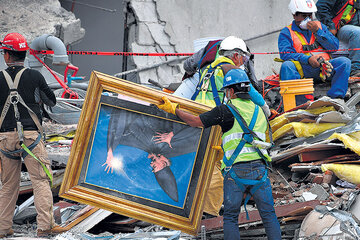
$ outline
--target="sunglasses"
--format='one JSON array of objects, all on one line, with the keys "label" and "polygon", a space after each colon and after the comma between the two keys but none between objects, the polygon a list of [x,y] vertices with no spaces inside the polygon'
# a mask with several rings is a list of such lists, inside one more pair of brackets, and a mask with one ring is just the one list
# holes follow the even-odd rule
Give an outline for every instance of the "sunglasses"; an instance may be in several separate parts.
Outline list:
[{"label": "sunglasses", "polygon": [[304,17],[302,18],[307,18],[307,17],[311,18],[312,17],[312,13],[303,13],[297,12],[296,15],[299,16]]}]

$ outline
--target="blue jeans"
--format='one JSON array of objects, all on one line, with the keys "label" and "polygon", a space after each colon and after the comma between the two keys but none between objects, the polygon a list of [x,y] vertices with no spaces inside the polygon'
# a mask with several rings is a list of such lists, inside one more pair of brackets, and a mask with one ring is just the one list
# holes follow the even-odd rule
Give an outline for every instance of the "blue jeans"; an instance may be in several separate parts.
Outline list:
[{"label": "blue jeans", "polygon": [[[348,58],[344,57],[339,57],[334,59],[330,59],[329,62],[333,65],[334,69],[330,78],[331,82],[331,87],[327,94],[330,98],[344,98],[348,88],[348,81],[350,74],[351,62]],[[289,80],[300,79],[300,75],[296,68],[294,63],[290,61],[286,61],[281,65],[280,74],[280,80]],[[314,68],[308,64],[302,64],[305,79],[306,78],[314,78],[315,81],[321,81],[319,76],[320,72],[320,68]]]},{"label": "blue jeans", "polygon": [[[349,49],[359,48],[360,46],[360,28],[359,26],[351,25],[345,25],[338,30],[337,36],[339,40],[348,44]],[[353,51],[349,51],[349,57],[351,61],[351,71],[360,70],[360,52],[359,50],[355,50]]]},{"label": "blue jeans", "polygon": [[[228,173],[224,178],[224,211],[223,218],[224,222],[223,226],[224,232],[224,240],[236,240],[240,239],[240,234],[238,224],[238,219],[241,205],[244,195],[244,193],[238,186]],[[271,186],[269,178],[267,178],[260,188],[252,195],[254,199],[264,225],[268,239],[273,240],[281,240],[281,233],[280,226],[275,213]],[[239,163],[233,165],[233,168],[238,177],[244,179],[250,179],[254,180],[259,179],[265,174],[265,165],[259,161],[253,161],[249,162]]]}]

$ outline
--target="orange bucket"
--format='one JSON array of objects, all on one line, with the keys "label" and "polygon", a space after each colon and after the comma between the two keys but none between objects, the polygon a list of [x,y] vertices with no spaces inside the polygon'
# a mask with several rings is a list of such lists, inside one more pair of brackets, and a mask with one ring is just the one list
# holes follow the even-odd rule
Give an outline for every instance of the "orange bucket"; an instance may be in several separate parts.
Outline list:
[{"label": "orange bucket", "polygon": [[314,93],[313,80],[311,77],[310,79],[288,80],[286,80],[280,81],[280,95],[281,93],[283,99],[284,111],[287,111],[305,103],[310,100],[314,100],[313,93]]}]

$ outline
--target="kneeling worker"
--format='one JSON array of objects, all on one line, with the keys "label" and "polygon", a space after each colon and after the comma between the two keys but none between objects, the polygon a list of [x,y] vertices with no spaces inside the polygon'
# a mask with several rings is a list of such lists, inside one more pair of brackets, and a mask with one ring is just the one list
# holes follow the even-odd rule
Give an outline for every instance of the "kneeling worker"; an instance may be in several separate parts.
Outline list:
[{"label": "kneeling worker", "polygon": [[178,103],[173,103],[165,97],[161,99],[165,102],[157,106],[165,111],[176,115],[192,127],[210,127],[214,125],[220,125],[223,133],[222,140],[222,145],[224,152],[224,156],[221,168],[224,176],[224,222],[223,226],[224,230],[224,239],[240,239],[240,234],[238,224],[238,218],[242,201],[245,193],[247,193],[244,203],[246,211],[246,204],[251,196],[254,198],[265,228],[268,239],[281,239],[281,233],[280,226],[275,213],[270,181],[267,175],[267,166],[271,160],[265,147],[271,145],[266,142],[266,132],[269,127],[266,117],[261,108],[252,102],[248,93],[250,90],[250,82],[245,72],[240,69],[232,69],[224,76],[223,86],[228,102],[215,107],[210,111],[204,113],[199,116],[193,115],[180,109]]}]

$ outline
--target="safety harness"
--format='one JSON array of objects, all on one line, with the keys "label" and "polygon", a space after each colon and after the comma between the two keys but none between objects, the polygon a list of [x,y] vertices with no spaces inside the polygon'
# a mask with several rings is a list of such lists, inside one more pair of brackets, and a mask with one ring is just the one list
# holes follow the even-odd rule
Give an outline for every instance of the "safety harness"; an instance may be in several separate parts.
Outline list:
[{"label": "safety harness", "polygon": [[[229,159],[224,155],[223,161],[226,166],[223,171],[224,178],[228,173],[238,186],[243,192],[247,192],[244,202],[244,207],[246,214],[246,218],[249,220],[248,212],[246,207],[247,203],[251,197],[261,186],[266,180],[268,175],[268,169],[272,169],[267,160],[267,159],[258,147],[253,144],[254,138],[260,139],[254,131],[253,133],[253,129],[257,120],[259,110],[259,106],[255,104],[255,108],[249,127],[235,106],[230,103],[226,104],[239,124],[243,131],[242,139]],[[266,166],[266,170],[264,176],[259,180],[243,179],[239,178],[233,169],[232,166],[235,160],[240,153],[246,143],[252,144],[256,152],[260,155]],[[269,135],[272,144],[272,136],[270,128],[269,130]],[[246,187],[246,185],[250,185],[250,188]]]},{"label": "safety harness", "polygon": [[201,90],[203,92],[202,97],[205,99],[206,92],[208,92],[209,82],[211,86],[211,92],[212,90],[214,100],[217,106],[221,105],[221,101],[219,95],[215,82],[215,75],[214,77],[215,70],[225,64],[230,64],[226,62],[222,62],[213,67],[210,66],[205,75],[201,80],[197,86],[195,91],[192,97],[191,96],[191,100],[195,100]]},{"label": "safety harness", "polygon": [[[1,149],[0,150],[5,156],[11,159],[18,160],[24,159],[28,154],[38,161],[42,167],[49,178],[52,186],[53,179],[52,175],[48,169],[41,160],[40,160],[31,152],[37,145],[40,141],[43,136],[43,129],[39,121],[37,116],[26,104],[18,92],[18,86],[22,75],[26,68],[22,68],[16,75],[14,81],[12,79],[10,75],[4,70],[1,70],[5,78],[9,88],[9,95],[6,100],[2,111],[0,117],[0,129],[10,107],[13,106],[15,115],[17,134],[18,132],[19,142],[22,148],[17,150],[11,151],[5,151]],[[23,128],[22,124],[20,120],[20,113],[18,109],[18,102],[22,105],[27,109],[30,116],[36,125],[39,131],[40,131],[39,135],[33,143],[28,146],[24,145],[24,135]]]},{"label": "safety harness", "polygon": [[354,17],[357,10],[360,9],[360,2],[356,0],[348,0],[341,8],[337,13],[335,17],[332,20],[335,25],[336,29],[337,30],[338,30],[343,26],[350,22],[353,18]]}]

